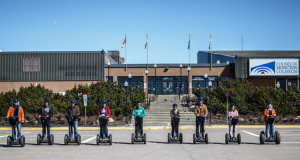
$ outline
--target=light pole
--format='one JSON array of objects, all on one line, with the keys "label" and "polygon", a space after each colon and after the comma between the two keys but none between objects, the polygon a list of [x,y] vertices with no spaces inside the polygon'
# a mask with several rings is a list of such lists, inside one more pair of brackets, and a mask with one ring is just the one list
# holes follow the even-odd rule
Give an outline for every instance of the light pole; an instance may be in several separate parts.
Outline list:
[{"label": "light pole", "polygon": [[191,67],[189,65],[187,69],[188,69],[188,106],[190,101],[189,91],[190,87],[190,83],[189,78],[190,80],[189,76],[190,78],[190,73]]},{"label": "light pole", "polygon": [[127,118],[128,113],[127,110],[128,112],[127,107],[127,90],[128,82],[126,80],[124,83],[126,94],[126,109],[125,107],[126,115],[126,120]]},{"label": "light pole", "polygon": [[110,62],[108,62],[108,72],[107,83],[109,79],[109,72],[110,66]]},{"label": "light pole", "polygon": [[180,98],[181,94],[182,82],[182,64],[180,64],[180,78],[181,82],[180,80],[179,94],[179,102],[181,99]]},{"label": "light pole", "polygon": [[129,86],[130,98],[130,103],[131,101],[131,80],[132,76],[130,72],[128,75],[129,82]]},{"label": "light pole", "polygon": [[211,96],[212,82],[210,80],[208,84],[210,88],[210,108],[209,106],[210,112],[210,125],[211,123],[211,114],[212,110],[211,103]]},{"label": "light pole", "polygon": [[205,84],[205,90],[206,100],[207,102],[207,88],[206,81],[208,76],[205,72],[204,76]]},{"label": "light pole", "polygon": [[148,109],[148,90],[149,92],[148,87],[148,71],[149,73],[148,69],[145,70],[146,78],[146,82],[147,96],[147,102],[146,103]]},{"label": "light pole", "polygon": [[[155,82],[153,92],[154,90],[154,95],[156,96],[156,82],[157,84],[156,79],[156,72],[157,64],[154,64],[155,72]],[[155,98],[156,98],[157,97],[155,97]]]}]

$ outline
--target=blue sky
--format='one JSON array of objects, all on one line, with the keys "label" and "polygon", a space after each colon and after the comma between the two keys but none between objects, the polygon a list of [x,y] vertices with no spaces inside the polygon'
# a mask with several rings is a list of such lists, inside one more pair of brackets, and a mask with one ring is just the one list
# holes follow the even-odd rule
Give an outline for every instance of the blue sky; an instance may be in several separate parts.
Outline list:
[{"label": "blue sky", "polygon": [[204,0],[133,0],[52,0],[0,0],[0,50],[7,51],[54,51],[69,50],[74,51],[119,50],[124,57],[124,51],[121,47],[125,33],[127,37],[127,63],[146,63],[146,51],[144,47],[147,33],[149,37],[149,63],[188,63],[188,35],[191,34],[191,62],[195,64],[198,50],[208,50],[209,34],[213,37],[212,50],[241,50],[241,35],[244,40],[244,50],[300,50],[300,1],[294,0]]}]

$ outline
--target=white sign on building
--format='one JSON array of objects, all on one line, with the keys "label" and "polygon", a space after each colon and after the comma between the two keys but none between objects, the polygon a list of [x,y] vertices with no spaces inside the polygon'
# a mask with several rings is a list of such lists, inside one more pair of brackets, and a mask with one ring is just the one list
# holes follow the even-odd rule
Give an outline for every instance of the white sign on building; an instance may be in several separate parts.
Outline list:
[{"label": "white sign on building", "polygon": [[299,59],[274,59],[268,58],[270,59],[249,59],[249,75],[252,76],[299,76]]}]

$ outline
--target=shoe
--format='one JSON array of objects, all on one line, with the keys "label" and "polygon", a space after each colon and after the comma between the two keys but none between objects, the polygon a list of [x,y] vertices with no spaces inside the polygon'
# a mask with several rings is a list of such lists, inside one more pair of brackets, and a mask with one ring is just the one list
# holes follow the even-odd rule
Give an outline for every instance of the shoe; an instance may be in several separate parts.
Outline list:
[{"label": "shoe", "polygon": [[100,141],[103,141],[103,138],[100,138]]}]

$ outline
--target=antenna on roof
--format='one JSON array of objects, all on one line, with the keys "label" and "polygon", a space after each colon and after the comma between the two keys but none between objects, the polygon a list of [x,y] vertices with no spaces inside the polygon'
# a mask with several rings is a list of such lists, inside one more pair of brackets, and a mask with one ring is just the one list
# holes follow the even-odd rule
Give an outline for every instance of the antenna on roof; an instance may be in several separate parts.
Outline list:
[{"label": "antenna on roof", "polygon": [[241,42],[242,52],[243,54],[243,36],[241,36]]}]

